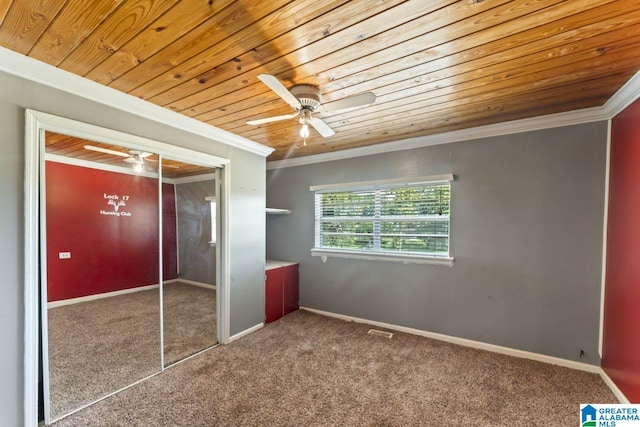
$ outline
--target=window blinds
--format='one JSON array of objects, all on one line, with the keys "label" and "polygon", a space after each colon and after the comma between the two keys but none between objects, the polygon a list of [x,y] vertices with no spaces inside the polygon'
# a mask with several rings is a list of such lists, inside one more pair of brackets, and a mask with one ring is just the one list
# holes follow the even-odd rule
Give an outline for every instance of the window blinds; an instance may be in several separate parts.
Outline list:
[{"label": "window blinds", "polygon": [[438,182],[409,185],[381,186],[377,188],[342,190],[324,190],[315,192],[315,226],[316,248],[345,250],[418,254],[440,257],[449,257],[449,249],[450,182]]}]

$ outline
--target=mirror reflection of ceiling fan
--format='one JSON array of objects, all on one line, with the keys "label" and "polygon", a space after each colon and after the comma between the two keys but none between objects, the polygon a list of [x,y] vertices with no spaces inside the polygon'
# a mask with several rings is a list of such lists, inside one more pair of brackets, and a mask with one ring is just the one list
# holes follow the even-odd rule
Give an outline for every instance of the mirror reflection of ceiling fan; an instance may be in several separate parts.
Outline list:
[{"label": "mirror reflection of ceiling fan", "polygon": [[[152,153],[136,150],[130,150],[127,152],[118,151],[91,145],[85,145],[84,148],[88,150],[99,152],[116,156],[123,157],[123,161],[132,164],[134,172],[139,173],[144,172],[144,161],[155,162],[157,161],[148,157],[152,155]],[[179,168],[178,166],[170,165],[163,163],[163,167]]]},{"label": "mirror reflection of ceiling fan", "polygon": [[309,124],[324,137],[329,137],[336,134],[323,120],[313,115],[323,112],[331,113],[354,108],[367,106],[375,102],[376,96],[371,92],[367,92],[322,104],[318,87],[306,84],[296,85],[288,89],[274,76],[269,74],[259,74],[259,79],[293,108],[295,113],[247,121],[248,125],[259,125],[284,120],[297,118],[301,125],[300,136],[306,140],[309,135]]}]

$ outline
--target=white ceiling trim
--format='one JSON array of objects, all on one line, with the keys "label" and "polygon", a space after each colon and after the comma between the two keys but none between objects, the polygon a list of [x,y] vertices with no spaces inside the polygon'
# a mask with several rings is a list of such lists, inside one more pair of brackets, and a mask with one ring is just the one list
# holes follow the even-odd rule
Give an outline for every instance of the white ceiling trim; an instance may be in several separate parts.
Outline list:
[{"label": "white ceiling trim", "polygon": [[156,122],[167,125],[246,151],[267,157],[274,149],[215,127],[133,96],[116,90],[93,81],[23,55],[0,46],[0,71],[60,90]]},{"label": "white ceiling trim", "polygon": [[210,173],[206,174],[196,175],[181,177],[173,179],[173,183],[177,184],[181,184],[197,182],[208,181],[215,180],[215,173]]},{"label": "white ceiling trim", "polygon": [[640,72],[638,72],[630,79],[604,104],[603,108],[609,119],[612,119],[626,108],[633,102],[640,97]]},{"label": "white ceiling trim", "polygon": [[[265,157],[272,153],[274,149],[148,102],[74,74],[4,48],[0,46],[0,71],[51,87],[160,123],[164,124],[232,146]],[[592,108],[484,126],[363,147],[290,159],[267,162],[268,170],[337,160],[463,141],[557,127],[611,119],[640,96],[640,73],[637,73],[601,107]]]},{"label": "white ceiling trim", "polygon": [[616,115],[634,101],[640,97],[640,72],[635,75],[602,106],[519,120],[436,134],[362,147],[308,156],[267,162],[267,170],[298,166],[377,154],[470,140],[559,127],[612,119]]}]

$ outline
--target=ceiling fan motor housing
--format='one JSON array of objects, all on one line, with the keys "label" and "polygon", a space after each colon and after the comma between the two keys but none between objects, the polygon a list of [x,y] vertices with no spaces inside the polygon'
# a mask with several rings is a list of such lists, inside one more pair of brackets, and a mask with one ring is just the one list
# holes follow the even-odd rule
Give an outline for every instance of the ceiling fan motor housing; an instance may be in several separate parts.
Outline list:
[{"label": "ceiling fan motor housing", "polygon": [[317,111],[320,106],[320,95],[319,90],[316,86],[303,84],[301,85],[297,85],[292,87],[290,91],[299,101],[302,106],[302,109],[305,109],[313,111]]}]

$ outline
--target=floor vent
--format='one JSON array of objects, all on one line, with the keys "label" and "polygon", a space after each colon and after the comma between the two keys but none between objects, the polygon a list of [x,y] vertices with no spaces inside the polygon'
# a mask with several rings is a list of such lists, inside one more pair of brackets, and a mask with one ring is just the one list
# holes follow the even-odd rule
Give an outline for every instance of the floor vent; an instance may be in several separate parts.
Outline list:
[{"label": "floor vent", "polygon": [[391,339],[393,337],[393,333],[385,331],[370,329],[368,332],[368,334],[372,335],[379,336]]}]

